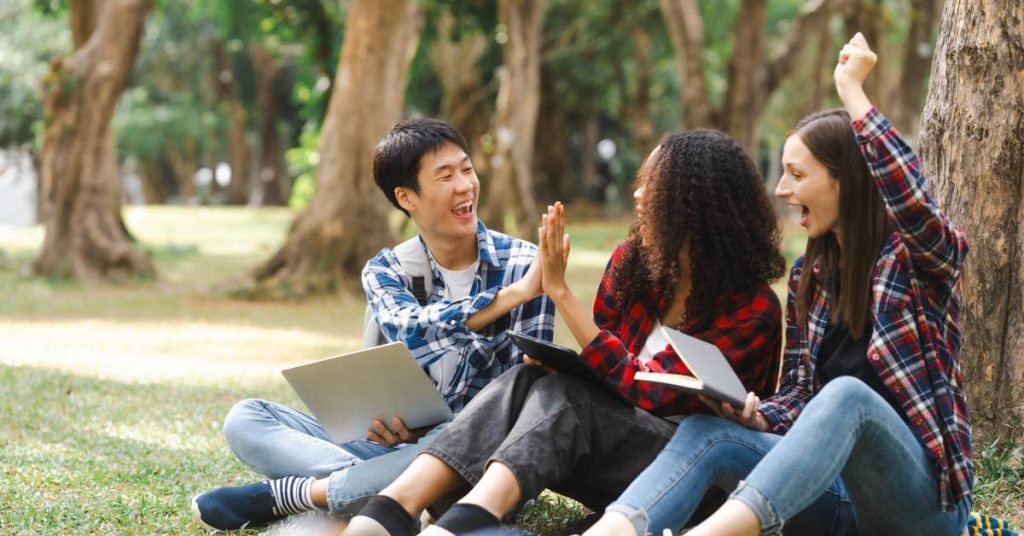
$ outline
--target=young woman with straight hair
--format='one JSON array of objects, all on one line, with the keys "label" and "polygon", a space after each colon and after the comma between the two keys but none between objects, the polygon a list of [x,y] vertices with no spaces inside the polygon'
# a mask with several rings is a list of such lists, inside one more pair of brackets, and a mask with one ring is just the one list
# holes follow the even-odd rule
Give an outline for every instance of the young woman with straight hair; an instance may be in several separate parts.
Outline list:
[{"label": "young woman with straight hair", "polygon": [[960,272],[968,247],[962,232],[939,209],[928,192],[917,157],[865,95],[862,83],[878,59],[859,32],[842,50],[833,76],[845,109],[814,113],[798,123],[784,145],[784,173],[775,194],[803,211],[800,222],[810,235],[804,256],[794,264],[789,282],[783,380],[779,392],[762,401],[753,396],[742,411],[706,400],[722,418],[694,416],[682,421],[671,443],[586,534],[655,534],[684,527],[707,490],[717,487],[733,493],[716,513],[688,532],[688,536],[778,534],[814,534],[898,534],[961,535],[967,522],[972,499],[971,433],[959,364]]}]

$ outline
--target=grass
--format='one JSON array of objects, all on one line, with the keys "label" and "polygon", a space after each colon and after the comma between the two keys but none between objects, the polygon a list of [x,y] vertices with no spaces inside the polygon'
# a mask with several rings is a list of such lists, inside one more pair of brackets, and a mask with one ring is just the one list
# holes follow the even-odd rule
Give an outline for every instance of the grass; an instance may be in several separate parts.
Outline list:
[{"label": "grass", "polygon": [[[249,483],[255,476],[231,456],[219,431],[222,418],[235,401],[249,396],[301,405],[277,371],[282,367],[358,348],[364,303],[361,295],[339,294],[300,302],[257,303],[220,298],[207,290],[263,260],[281,243],[292,213],[275,209],[148,207],[131,209],[125,214],[130,228],[153,255],[160,274],[156,282],[93,287],[20,275],[42,242],[42,228],[0,228],[0,498],[0,534],[91,533],[201,534],[188,515],[186,501],[191,494],[217,485]],[[1024,524],[1024,473],[1019,446],[998,443],[978,446],[978,509],[1013,519],[1016,527]],[[625,221],[597,221],[569,226],[574,243],[569,276],[581,300],[589,301],[612,248],[626,233]],[[545,535],[578,531],[588,512],[573,501],[547,493],[518,523]],[[802,248],[802,235],[789,233],[783,247],[791,259]],[[558,342],[575,346],[563,324],[555,332]]]}]

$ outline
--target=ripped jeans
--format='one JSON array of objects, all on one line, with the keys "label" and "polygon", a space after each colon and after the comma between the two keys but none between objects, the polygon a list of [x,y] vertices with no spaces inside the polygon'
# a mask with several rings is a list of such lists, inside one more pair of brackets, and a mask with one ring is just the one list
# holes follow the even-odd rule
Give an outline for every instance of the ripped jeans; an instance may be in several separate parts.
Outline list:
[{"label": "ripped jeans", "polygon": [[663,529],[677,530],[685,525],[706,492],[714,486],[732,492],[730,499],[741,501],[753,510],[760,522],[762,534],[781,534],[784,525],[786,536],[809,534],[860,535],[891,534],[919,534],[959,536],[964,530],[972,503],[969,497],[960,501],[953,512],[942,512],[934,463],[898,414],[884,399],[859,380],[843,376],[828,383],[809,404],[786,436],[757,432],[718,418],[692,415],[681,423],[672,440],[653,462],[606,511],[626,515],[639,535],[660,534]]}]

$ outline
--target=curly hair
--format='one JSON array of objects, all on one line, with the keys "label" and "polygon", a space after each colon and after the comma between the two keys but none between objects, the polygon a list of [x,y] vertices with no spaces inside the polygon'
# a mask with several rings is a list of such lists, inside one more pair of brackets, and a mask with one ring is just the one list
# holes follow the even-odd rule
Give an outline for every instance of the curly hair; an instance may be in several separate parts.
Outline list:
[{"label": "curly hair", "polygon": [[631,228],[629,240],[619,262],[611,275],[618,304],[625,304],[654,288],[671,301],[680,273],[678,258],[682,247],[689,242],[692,289],[686,304],[686,322],[695,321],[705,327],[712,319],[718,301],[781,277],[785,270],[785,261],[779,250],[781,232],[764,184],[752,161],[739,145],[724,133],[711,130],[695,130],[667,135],[662,138],[658,149],[639,170],[636,185],[644,188],[642,216],[638,215]]}]

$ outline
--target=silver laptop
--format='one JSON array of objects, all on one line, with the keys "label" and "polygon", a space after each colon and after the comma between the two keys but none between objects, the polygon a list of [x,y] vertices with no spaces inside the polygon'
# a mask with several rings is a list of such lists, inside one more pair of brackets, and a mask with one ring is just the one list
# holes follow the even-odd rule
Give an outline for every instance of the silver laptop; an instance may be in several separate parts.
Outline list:
[{"label": "silver laptop", "polygon": [[376,418],[389,425],[393,416],[401,417],[408,429],[434,425],[451,420],[453,414],[434,385],[403,343],[396,342],[281,370],[282,374],[323,427],[334,442],[338,443],[365,438],[368,430]]}]

